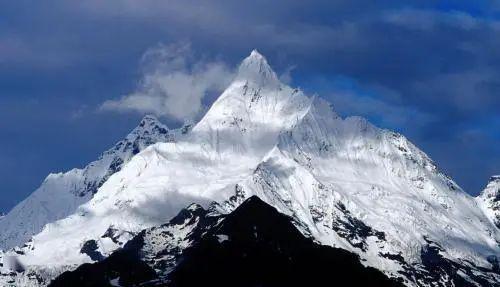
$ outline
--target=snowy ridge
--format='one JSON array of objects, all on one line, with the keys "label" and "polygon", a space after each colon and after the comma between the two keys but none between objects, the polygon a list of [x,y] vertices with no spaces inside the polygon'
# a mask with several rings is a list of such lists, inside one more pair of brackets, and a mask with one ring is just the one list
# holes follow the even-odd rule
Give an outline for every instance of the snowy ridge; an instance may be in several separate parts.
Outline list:
[{"label": "snowy ridge", "polygon": [[[275,206],[301,223],[303,232],[311,235],[323,244],[341,247],[358,253],[371,265],[396,275],[405,272],[406,263],[422,263],[422,248],[433,242],[438,242],[443,249],[442,255],[482,267],[489,267],[493,257],[498,255],[498,234],[491,225],[484,223],[484,216],[473,200],[446,177],[439,173],[431,161],[400,135],[375,128],[360,118],[336,119],[331,116],[327,122],[312,116],[305,116],[299,125],[281,136],[278,146],[272,150],[258,167],[252,178],[239,186],[240,199],[256,195]],[[492,275],[490,281],[498,280],[498,276]],[[403,262],[391,258],[402,256]],[[325,127],[336,127],[329,131]],[[415,281],[423,285],[425,281]],[[336,125],[330,121],[339,121]]]},{"label": "snowy ridge", "polygon": [[[500,278],[498,267],[500,232],[487,217],[474,198],[465,193],[450,179],[439,171],[430,158],[401,135],[377,128],[360,117],[340,118],[323,99],[306,97],[301,91],[280,83],[264,57],[254,51],[241,65],[237,77],[189,133],[173,142],[153,144],[136,155],[100,187],[92,199],[78,208],[76,213],[51,224],[33,238],[32,248],[27,248],[16,258],[32,272],[41,272],[48,268],[71,269],[82,263],[94,261],[87,254],[79,252],[86,241],[95,240],[100,253],[105,257],[121,246],[101,237],[111,228],[126,234],[134,234],[169,221],[182,208],[194,202],[206,207],[213,201],[220,203],[220,212],[230,212],[248,197],[256,195],[283,213],[291,215],[300,231],[323,244],[344,248],[358,254],[367,265],[377,268],[392,276],[402,277],[408,286],[448,286],[451,280],[456,285],[466,282],[492,287]],[[26,272],[16,275],[24,279]]]},{"label": "snowy ridge", "polygon": [[0,219],[0,249],[7,249],[16,246],[20,246],[30,239],[32,235],[40,232],[45,224],[61,219],[75,212],[77,207],[91,199],[98,189],[111,175],[120,170],[123,165],[132,157],[148,146],[157,142],[172,141],[175,134],[171,132],[153,116],[146,116],[134,130],[123,140],[119,142],[112,148],[102,154],[97,161],[91,163],[83,169],[74,169],[67,172],[48,175],[40,187],[27,198],[12,209],[4,218]]}]

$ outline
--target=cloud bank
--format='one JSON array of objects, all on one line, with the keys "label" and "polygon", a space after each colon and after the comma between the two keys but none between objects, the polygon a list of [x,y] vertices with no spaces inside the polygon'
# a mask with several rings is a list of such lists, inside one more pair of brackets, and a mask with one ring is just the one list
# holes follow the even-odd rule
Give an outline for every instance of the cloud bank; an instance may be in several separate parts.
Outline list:
[{"label": "cloud bank", "polygon": [[221,92],[229,83],[233,77],[233,70],[221,61],[194,60],[194,56],[189,44],[176,44],[172,45],[159,45],[146,51],[141,60],[143,75],[137,90],[118,99],[105,101],[99,109],[107,111],[135,111],[141,113],[152,113],[156,115],[168,117],[172,119],[181,121],[194,118],[199,114],[203,107],[202,99],[209,94]]}]

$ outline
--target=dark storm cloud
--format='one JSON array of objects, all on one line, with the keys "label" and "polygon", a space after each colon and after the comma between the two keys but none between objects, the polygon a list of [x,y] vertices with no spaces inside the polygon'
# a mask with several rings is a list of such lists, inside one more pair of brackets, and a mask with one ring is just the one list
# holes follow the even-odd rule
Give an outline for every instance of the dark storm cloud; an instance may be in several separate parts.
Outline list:
[{"label": "dark storm cloud", "polygon": [[[19,185],[9,169],[2,173],[5,189],[0,192],[19,200],[34,188],[47,172],[83,165],[120,137],[138,121],[139,115],[119,115],[94,112],[102,103],[133,92],[143,76],[138,68],[142,53],[161,43],[167,45],[183,42],[191,43],[192,57],[233,67],[255,47],[266,55],[273,66],[294,84],[331,100],[343,115],[362,114],[382,126],[402,131],[426,151],[470,193],[477,193],[491,173],[500,173],[500,155],[498,110],[500,106],[500,41],[499,6],[492,1],[311,1],[186,1],[114,1],[20,1],[2,2],[0,11],[0,104],[5,112],[2,116],[2,131],[9,131],[0,144],[0,148],[19,157],[2,159],[9,166],[23,166],[29,174],[27,183]],[[25,143],[41,137],[39,130],[47,130],[50,137],[44,137],[34,152],[29,152]],[[9,208],[11,204],[2,204],[0,208]]]}]

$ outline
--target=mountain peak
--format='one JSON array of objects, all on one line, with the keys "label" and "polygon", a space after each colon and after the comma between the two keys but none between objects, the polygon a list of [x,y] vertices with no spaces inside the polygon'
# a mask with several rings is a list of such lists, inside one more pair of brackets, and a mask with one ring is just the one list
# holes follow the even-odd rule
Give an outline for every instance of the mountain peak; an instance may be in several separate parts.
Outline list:
[{"label": "mountain peak", "polygon": [[160,123],[158,119],[154,116],[149,114],[150,115],[145,115],[141,121],[139,125],[141,127],[155,125]]},{"label": "mountain peak", "polygon": [[253,49],[251,52],[249,57],[252,57],[265,59],[265,58],[260,52],[259,53],[257,49]]},{"label": "mountain peak", "polygon": [[[155,117],[147,114],[140,122],[138,126],[123,139],[101,154],[97,160],[90,163],[83,169],[73,169],[67,172],[49,174],[40,187],[36,190],[26,199],[17,205],[6,215],[0,215],[0,249],[9,249],[15,246],[21,246],[35,234],[41,231],[46,224],[64,218],[76,211],[79,206],[87,202],[96,194],[104,182],[115,173],[121,170],[124,165],[135,155],[149,146],[158,142],[170,142],[175,140],[175,134],[164,125]],[[4,286],[0,281],[0,286]]]},{"label": "mountain peak", "polygon": [[495,175],[491,176],[485,189],[481,192],[480,196],[483,197],[499,197],[498,200],[500,200],[500,175]]},{"label": "mountain peak", "polygon": [[168,127],[161,123],[155,116],[151,115],[145,115],[139,124],[126,138],[127,140],[132,141],[138,139],[136,138],[144,137],[146,134],[152,137],[159,135],[167,135],[169,131]]},{"label": "mountain peak", "polygon": [[496,182],[500,183],[500,175],[494,175],[490,177],[489,183],[498,183]]},{"label": "mountain peak", "polygon": [[486,187],[480,194],[476,199],[485,212],[485,213],[490,219],[495,226],[500,229],[500,175],[495,175],[490,177],[490,179]]},{"label": "mountain peak", "polygon": [[483,190],[479,196],[480,197],[494,199],[495,202],[500,202],[500,175],[493,175],[488,182],[485,189]]},{"label": "mountain peak", "polygon": [[265,57],[256,50],[254,49],[247,58],[244,59],[240,65],[238,71],[237,80],[252,82],[259,86],[278,85],[279,81],[277,76],[268,63]]}]

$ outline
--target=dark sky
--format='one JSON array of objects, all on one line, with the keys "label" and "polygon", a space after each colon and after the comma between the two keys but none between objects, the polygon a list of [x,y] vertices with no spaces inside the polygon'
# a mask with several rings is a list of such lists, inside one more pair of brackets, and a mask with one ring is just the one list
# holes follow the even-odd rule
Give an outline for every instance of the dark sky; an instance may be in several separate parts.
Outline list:
[{"label": "dark sky", "polygon": [[[255,47],[267,57],[272,66],[295,86],[329,99],[341,115],[363,115],[379,126],[396,130],[404,134],[433,158],[441,169],[451,176],[469,193],[475,195],[483,188],[490,175],[500,172],[500,5],[492,1],[346,1],[260,1],[137,1],[94,0],[84,1],[17,1],[1,1],[0,8],[0,204],[0,211],[7,211],[34,190],[50,172],[58,172],[85,165],[129,132],[146,112],[118,112],[100,108],[103,103],[136,92],[151,71],[144,67],[144,54],[156,47],[188,46],[181,59],[189,59],[180,66],[183,76],[206,79],[211,76],[209,66],[215,63],[228,72]],[[180,116],[167,113],[161,118],[171,127],[179,126]],[[172,59],[166,60],[161,68],[172,75]],[[200,88],[202,92],[214,87],[213,80]],[[208,105],[213,96],[202,99]]]}]

